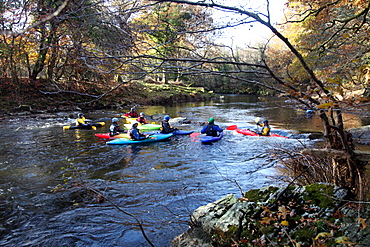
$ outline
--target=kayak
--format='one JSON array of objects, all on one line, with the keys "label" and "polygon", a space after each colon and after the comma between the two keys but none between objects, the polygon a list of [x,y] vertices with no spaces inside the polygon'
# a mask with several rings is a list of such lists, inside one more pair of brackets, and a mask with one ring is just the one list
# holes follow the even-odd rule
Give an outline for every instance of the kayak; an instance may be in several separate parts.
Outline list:
[{"label": "kayak", "polygon": [[149,138],[141,140],[137,140],[139,141],[123,138],[115,139],[111,141],[108,141],[107,144],[137,144],[154,142],[163,141],[168,139],[174,134],[154,134],[149,137]]},{"label": "kayak", "polygon": [[[138,129],[143,130],[143,129],[148,130],[159,130],[161,127],[161,125],[155,124],[139,124],[138,127]],[[130,129],[131,129],[132,125],[133,124],[124,124],[125,128]]]},{"label": "kayak", "polygon": [[63,126],[63,130],[78,129],[87,129],[89,130],[94,129],[95,131],[96,127],[103,127],[105,124],[105,122],[97,122],[95,123],[90,124],[92,125],[86,126],[81,126],[73,125]]},{"label": "kayak", "polygon": [[269,137],[279,137],[288,138],[288,137],[272,133],[269,135],[268,136],[260,135],[248,129],[236,129],[236,132],[244,135],[250,136],[254,136]]},{"label": "kayak", "polygon": [[[193,133],[194,131],[177,130],[176,130],[172,132],[171,133],[171,134],[176,135],[189,135]],[[149,134],[164,134],[166,133],[162,133],[159,131],[153,131],[149,132],[144,132],[142,133]]]},{"label": "kayak", "polygon": [[129,138],[129,135],[126,133],[122,133],[114,136],[110,136],[110,134],[108,133],[98,133],[94,135],[97,137],[106,139],[110,139],[125,138]]},{"label": "kayak", "polygon": [[125,118],[127,124],[131,124],[136,121],[137,118]]},{"label": "kayak", "polygon": [[203,143],[207,143],[216,142],[222,139],[223,135],[223,132],[221,132],[219,136],[213,137],[215,136],[205,136],[201,138],[200,139],[201,142]]},{"label": "kayak", "polygon": [[227,127],[227,130],[234,130],[238,133],[249,136],[253,136],[270,137],[277,137],[290,138],[288,137],[272,133],[268,136],[259,135],[259,134],[251,130],[247,129],[239,129],[236,125],[232,125],[232,126]]}]

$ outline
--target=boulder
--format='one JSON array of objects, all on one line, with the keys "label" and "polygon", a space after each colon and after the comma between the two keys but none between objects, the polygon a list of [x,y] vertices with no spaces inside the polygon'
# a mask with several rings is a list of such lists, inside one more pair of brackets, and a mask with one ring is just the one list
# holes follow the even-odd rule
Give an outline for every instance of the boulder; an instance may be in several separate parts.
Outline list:
[{"label": "boulder", "polygon": [[358,212],[358,204],[347,197],[351,194],[344,188],[340,188],[330,184],[313,184],[306,186],[292,186],[280,188],[271,186],[246,192],[242,198],[237,198],[230,194],[219,200],[196,209],[190,219],[190,229],[173,240],[171,246],[191,247],[196,246],[210,247],[215,246],[289,246],[293,243],[297,246],[343,246],[348,243],[358,246],[368,246],[370,231],[365,222],[369,215],[370,210],[364,207]]},{"label": "boulder", "polygon": [[353,140],[358,143],[364,145],[369,145],[370,143],[370,125],[369,125],[361,127],[349,129],[349,131],[352,135]]}]

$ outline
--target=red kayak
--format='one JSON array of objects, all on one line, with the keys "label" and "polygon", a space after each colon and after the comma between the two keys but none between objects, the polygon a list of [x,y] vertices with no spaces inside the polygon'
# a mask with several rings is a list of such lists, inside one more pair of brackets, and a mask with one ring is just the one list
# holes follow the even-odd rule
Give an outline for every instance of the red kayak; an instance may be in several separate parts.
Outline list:
[{"label": "red kayak", "polygon": [[234,130],[238,133],[249,136],[254,136],[271,137],[279,137],[288,138],[288,137],[276,134],[271,134],[268,136],[266,136],[260,135],[255,132],[248,129],[239,129],[236,125],[232,125],[228,127],[225,129],[230,130]]},{"label": "red kayak", "polygon": [[108,134],[110,133],[99,133],[94,135],[97,137],[107,139],[125,138],[129,138],[128,134],[127,133],[123,133],[116,135],[112,137]]}]

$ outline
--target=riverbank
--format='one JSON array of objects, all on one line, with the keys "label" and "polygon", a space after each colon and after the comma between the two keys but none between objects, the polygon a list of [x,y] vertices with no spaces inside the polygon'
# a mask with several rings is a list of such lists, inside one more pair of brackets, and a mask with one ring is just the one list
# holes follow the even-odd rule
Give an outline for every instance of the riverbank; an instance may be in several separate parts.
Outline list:
[{"label": "riverbank", "polygon": [[50,113],[80,110],[86,111],[104,109],[126,109],[132,106],[145,105],[170,105],[179,102],[184,102],[203,101],[210,100],[219,96],[200,87],[189,87],[185,85],[177,83],[160,84],[153,82],[139,82],[137,81],[123,84],[115,90],[111,90],[116,84],[95,84],[87,82],[81,82],[71,81],[60,85],[52,84],[42,80],[30,83],[28,80],[19,81],[16,85],[3,80],[0,89],[0,114],[4,115],[26,111],[32,113]]},{"label": "riverbank", "polygon": [[313,184],[305,187],[293,186],[279,188],[271,186],[246,192],[242,198],[236,198],[231,194],[219,200],[196,209],[190,219],[190,229],[173,240],[172,247],[185,247],[200,246],[204,247],[223,246],[308,246],[370,246],[370,230],[368,226],[369,206],[353,201],[349,192],[345,189],[326,184]]}]

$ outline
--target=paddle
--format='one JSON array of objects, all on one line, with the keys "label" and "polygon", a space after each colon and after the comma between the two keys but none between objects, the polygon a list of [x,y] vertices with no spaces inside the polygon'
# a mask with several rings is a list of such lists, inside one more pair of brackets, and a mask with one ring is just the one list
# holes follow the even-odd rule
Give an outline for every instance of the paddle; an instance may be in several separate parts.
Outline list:
[{"label": "paddle", "polygon": [[259,131],[259,127],[261,119],[258,117],[255,119],[256,126],[256,130],[255,133],[258,133]]},{"label": "paddle", "polygon": [[238,129],[237,125],[232,125],[230,126],[229,126],[225,129],[228,130],[234,130]]},{"label": "paddle", "polygon": [[195,138],[199,136],[200,135],[202,134],[198,132],[194,132],[190,134],[190,137]]}]

